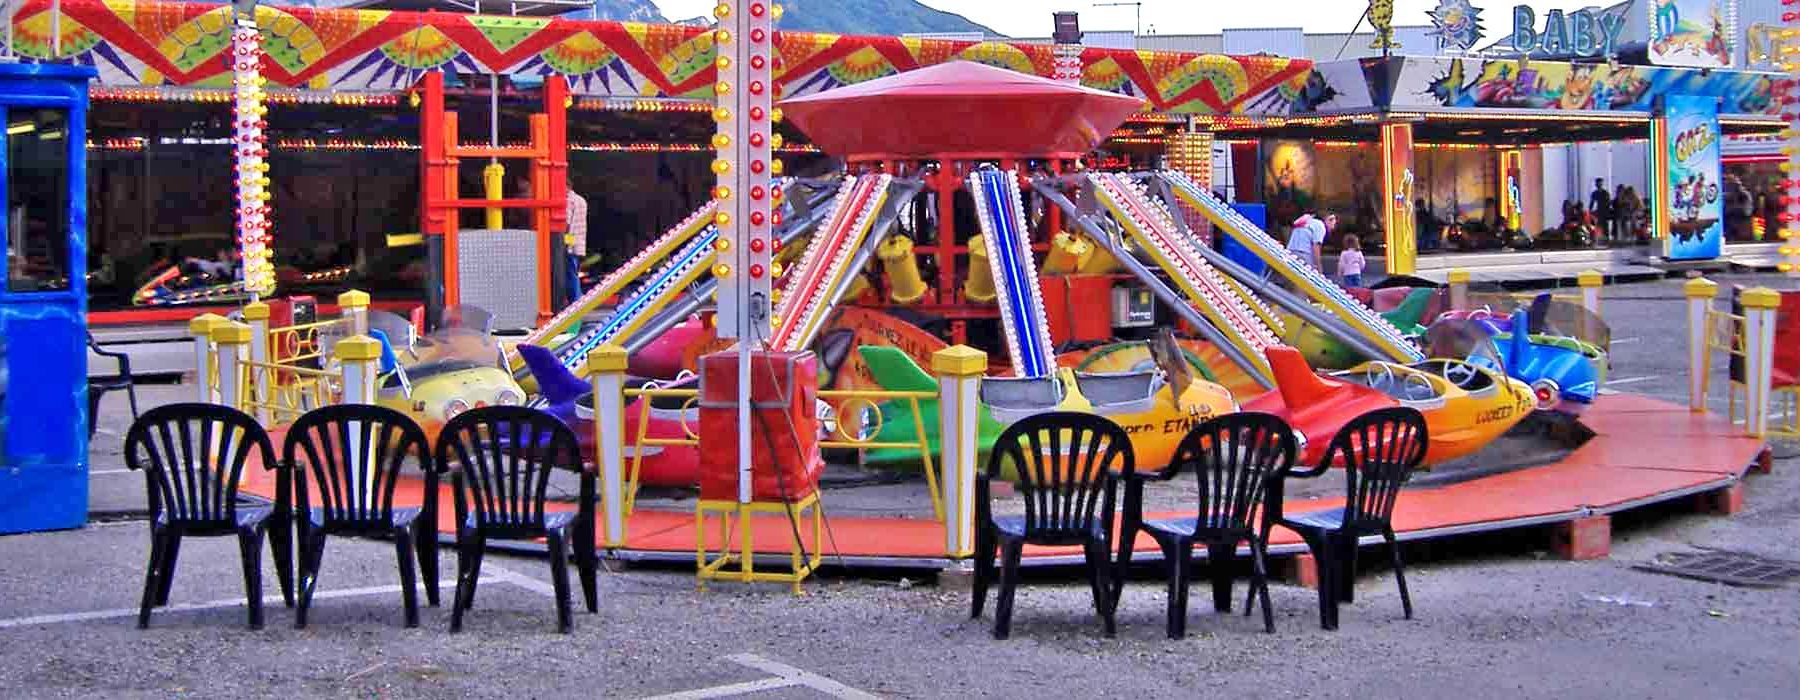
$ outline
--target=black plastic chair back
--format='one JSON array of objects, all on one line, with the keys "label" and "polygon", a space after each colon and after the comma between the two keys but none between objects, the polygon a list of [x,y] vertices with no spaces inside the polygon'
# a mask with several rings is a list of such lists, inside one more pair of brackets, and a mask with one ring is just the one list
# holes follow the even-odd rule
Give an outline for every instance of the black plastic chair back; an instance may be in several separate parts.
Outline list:
[{"label": "black plastic chair back", "polygon": [[1177,446],[1170,468],[1172,474],[1191,467],[1196,476],[1200,525],[1202,529],[1252,531],[1269,483],[1292,468],[1297,450],[1296,440],[1288,425],[1278,417],[1266,413],[1244,412],[1216,417],[1192,428]]},{"label": "black plastic chair back", "polygon": [[[1025,537],[1080,538],[1095,525],[1099,516],[1110,516],[1116,481],[1134,471],[1134,457],[1127,433],[1114,422],[1092,413],[1050,412],[1027,417],[1006,428],[991,451],[988,468],[989,479],[998,478],[1007,459],[1018,468],[1018,490],[1025,503]],[[1109,521],[1100,525],[1110,529]]]},{"label": "black plastic chair back", "polygon": [[425,433],[414,421],[396,410],[376,405],[346,404],[318,408],[301,416],[287,431],[283,451],[284,463],[297,471],[294,475],[297,507],[304,513],[318,507],[324,523],[388,527],[392,524],[394,495],[407,457],[413,457],[424,472],[433,469]]},{"label": "black plastic chair back", "polygon": [[451,469],[458,486],[455,490],[458,527],[473,525],[480,529],[498,533],[536,534],[545,522],[547,493],[552,468],[560,467],[578,471],[582,463],[575,435],[564,423],[547,413],[525,407],[499,406],[473,409],[451,419],[441,431],[436,449],[438,464]]},{"label": "black plastic chair back", "polygon": [[1347,490],[1344,527],[1354,529],[1377,529],[1386,527],[1390,520],[1400,489],[1424,460],[1428,444],[1427,426],[1421,412],[1404,406],[1375,410],[1353,419],[1334,436],[1322,464],[1343,466],[1346,472]]},{"label": "black plastic chair back", "polygon": [[265,431],[252,417],[226,406],[202,403],[178,403],[153,408],[135,421],[126,436],[124,455],[128,467],[145,471],[151,515],[172,524],[225,528],[236,527],[238,489],[245,466],[254,455],[267,469],[276,465],[274,449]]}]

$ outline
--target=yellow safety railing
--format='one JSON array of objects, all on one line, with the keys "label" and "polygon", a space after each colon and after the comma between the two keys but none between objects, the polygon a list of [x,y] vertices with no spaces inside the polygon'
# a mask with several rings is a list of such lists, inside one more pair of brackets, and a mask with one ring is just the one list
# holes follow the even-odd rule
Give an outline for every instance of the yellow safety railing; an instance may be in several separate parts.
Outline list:
[{"label": "yellow safety railing", "polygon": [[320,359],[324,356],[324,346],[320,338],[321,332],[336,333],[348,331],[346,319],[331,319],[290,326],[269,328],[267,336],[271,364],[292,366],[304,362]]},{"label": "yellow safety railing", "polygon": [[[943,523],[945,515],[942,493],[938,483],[926,426],[919,400],[938,400],[938,393],[929,391],[847,390],[820,390],[817,395],[831,407],[833,419],[830,433],[838,439],[821,440],[820,448],[837,449],[855,449],[918,448],[932,503],[934,516]],[[881,432],[879,401],[905,401],[913,418],[915,441],[876,441],[872,439]],[[851,416],[872,415],[878,418],[873,426],[863,426]],[[864,413],[854,413],[847,409],[852,407],[865,408]],[[856,433],[847,432],[847,427],[856,427]]]},{"label": "yellow safety railing", "polygon": [[[1748,372],[1748,354],[1747,323],[1744,315],[1709,308],[1705,333],[1707,351],[1701,380],[1703,393],[1710,393],[1714,354],[1722,354],[1742,372]],[[1771,387],[1767,434],[1772,437],[1800,438],[1800,387],[1791,386],[1781,387]],[[1739,415],[1739,401],[1748,402],[1748,388],[1745,382],[1727,372],[1726,392],[1728,420],[1735,424],[1745,417]]]},{"label": "yellow safety railing", "polygon": [[240,386],[249,390],[240,392],[239,409],[252,414],[266,411],[274,426],[291,422],[307,411],[340,402],[343,385],[342,371],[322,370],[277,363],[267,363],[244,360],[240,364]]},{"label": "yellow safety railing", "polygon": [[[833,417],[828,425],[829,435],[818,443],[823,449],[918,449],[922,461],[935,517],[942,521],[945,517],[943,504],[920,400],[937,400],[937,393],[928,391],[824,390],[817,395],[830,406]],[[698,389],[623,389],[623,400],[628,405],[636,398],[637,428],[627,444],[630,462],[625,485],[624,514],[633,513],[640,482],[642,462],[650,448],[678,446],[695,447],[699,445],[698,431],[686,419],[687,413],[698,404]],[[879,420],[870,427],[851,417],[865,415],[880,416],[879,405],[881,401],[905,401],[912,417],[917,438],[911,441],[876,441],[882,426]],[[678,412],[684,437],[652,437],[648,434],[651,403],[658,398],[683,399]]]},{"label": "yellow safety railing", "polygon": [[[650,389],[627,389],[623,391],[624,403],[629,404],[635,399],[639,399],[637,408],[638,414],[637,431],[626,446],[631,454],[629,471],[626,479],[623,511],[627,516],[634,511],[636,497],[640,482],[641,465],[648,449],[652,447],[685,446],[698,448],[699,437],[695,426],[689,425],[685,417],[690,409],[698,404],[698,389],[666,389],[654,388]],[[654,438],[648,436],[649,414],[653,400],[659,398],[679,398],[684,400],[678,411],[681,427],[686,437],[680,438]]]}]

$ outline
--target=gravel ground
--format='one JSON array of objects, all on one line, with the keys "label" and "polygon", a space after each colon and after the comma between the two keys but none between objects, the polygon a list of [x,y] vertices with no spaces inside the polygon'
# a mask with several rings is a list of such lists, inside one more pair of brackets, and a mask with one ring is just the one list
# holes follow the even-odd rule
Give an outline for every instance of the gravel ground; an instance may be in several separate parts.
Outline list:
[{"label": "gravel ground", "polygon": [[[136,631],[128,615],[68,622],[29,617],[134,608],[147,548],[141,522],[117,522],[77,531],[0,538],[0,646],[8,650],[0,677],[4,697],[544,697],[559,696],[643,697],[771,678],[724,657],[751,653],[883,697],[1236,697],[1571,698],[1800,697],[1800,668],[1791,659],[1800,638],[1800,588],[1739,589],[1631,569],[1663,552],[1715,546],[1800,561],[1800,449],[1784,443],[1774,473],[1748,479],[1745,510],[1733,517],[1695,515],[1686,502],[1616,517],[1612,559],[1571,563],[1548,558],[1545,530],[1521,530],[1406,547],[1416,620],[1402,620],[1393,578],[1384,568],[1365,573],[1336,633],[1318,630],[1313,592],[1284,584],[1272,588],[1279,632],[1265,635],[1258,620],[1210,612],[1204,586],[1194,592],[1187,640],[1163,638],[1164,588],[1153,570],[1142,570],[1121,601],[1118,638],[1104,639],[1073,571],[1035,571],[1020,592],[1012,640],[997,643],[987,635],[991,619],[968,620],[968,593],[882,572],[828,572],[797,599],[778,586],[714,585],[709,593],[695,592],[690,571],[632,568],[603,574],[601,612],[578,616],[574,635],[556,635],[543,560],[495,556],[464,634],[447,634],[448,609],[426,609],[422,629],[401,629],[393,569],[392,548],[380,542],[333,541],[321,590],[349,593],[318,601],[310,629],[293,631],[291,614],[274,603],[264,632],[247,632],[241,606],[159,611],[149,632]],[[1613,380],[1623,389],[1678,400],[1684,395],[1678,281],[1608,287],[1605,313],[1615,329]],[[174,604],[226,601],[242,595],[235,546],[199,539],[184,549]],[[812,688],[785,687],[758,696],[784,698],[824,697]],[[95,470],[106,470],[107,441],[95,446]]]}]

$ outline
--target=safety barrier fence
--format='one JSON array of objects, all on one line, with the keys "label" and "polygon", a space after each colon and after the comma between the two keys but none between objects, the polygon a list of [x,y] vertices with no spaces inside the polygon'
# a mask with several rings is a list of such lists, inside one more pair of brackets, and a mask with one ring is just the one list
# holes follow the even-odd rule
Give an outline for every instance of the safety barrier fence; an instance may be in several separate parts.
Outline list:
[{"label": "safety barrier fence", "polygon": [[[1800,437],[1800,386],[1774,386],[1774,346],[1780,294],[1768,288],[1745,289],[1737,298],[1742,311],[1717,308],[1718,284],[1698,277],[1683,286],[1688,305],[1689,361],[1689,406],[1694,412],[1706,412],[1713,383],[1714,358],[1723,357],[1727,364],[1725,387],[1728,420],[1743,425],[1747,434],[1756,437]],[[1739,415],[1740,399],[1744,408]]]},{"label": "safety barrier fence", "polygon": [[[818,444],[821,449],[873,450],[878,449],[916,450],[924,472],[935,518],[946,527],[945,556],[966,557],[973,553],[973,501],[976,461],[976,398],[979,380],[988,367],[985,353],[957,345],[934,354],[932,364],[939,381],[938,391],[826,390],[818,392],[826,430]],[[700,398],[696,389],[625,388],[626,352],[608,344],[589,354],[587,368],[593,391],[594,441],[603,508],[601,532],[608,547],[623,546],[628,516],[633,512],[646,456],[661,448],[696,449],[701,439],[689,417]],[[890,409],[884,414],[911,421],[912,440],[880,439],[884,404]],[[664,405],[659,414],[676,413],[679,435],[651,435],[653,403]],[[938,402],[939,425],[928,425],[926,405]],[[940,437],[934,450],[930,436]]]},{"label": "safety barrier fence", "polygon": [[[375,403],[380,343],[367,336],[367,295],[352,291],[338,297],[345,314],[340,318],[282,327],[268,327],[268,307],[255,302],[244,307],[243,323],[207,313],[190,321],[199,365],[197,400],[230,406],[249,413],[270,428],[288,424],[310,409],[340,403]],[[986,354],[960,345],[936,352],[931,362],[939,384],[938,391],[826,390],[818,392],[825,429],[818,444],[821,449],[864,450],[915,450],[925,475],[934,518],[945,526],[945,556],[966,557],[972,555],[978,383],[987,368]],[[602,529],[607,547],[624,546],[627,519],[634,509],[646,457],[659,449],[697,449],[700,441],[696,425],[688,419],[699,399],[697,389],[625,388],[626,351],[608,344],[589,354],[587,366],[595,397],[593,407],[597,470],[601,485]],[[675,407],[680,434],[651,435],[652,413],[657,403]],[[881,439],[885,419],[911,422],[910,439]],[[938,425],[928,423],[929,403],[937,402]]]}]

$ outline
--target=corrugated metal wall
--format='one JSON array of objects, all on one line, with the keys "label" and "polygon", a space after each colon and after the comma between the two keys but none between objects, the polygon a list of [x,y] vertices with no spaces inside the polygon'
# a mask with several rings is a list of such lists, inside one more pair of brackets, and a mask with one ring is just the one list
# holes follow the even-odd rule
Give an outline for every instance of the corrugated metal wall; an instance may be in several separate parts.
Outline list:
[{"label": "corrugated metal wall", "polygon": [[1265,53],[1283,56],[1306,56],[1306,38],[1303,30],[1299,28],[1236,28],[1223,30],[1223,52],[1232,55],[1245,55]]}]

